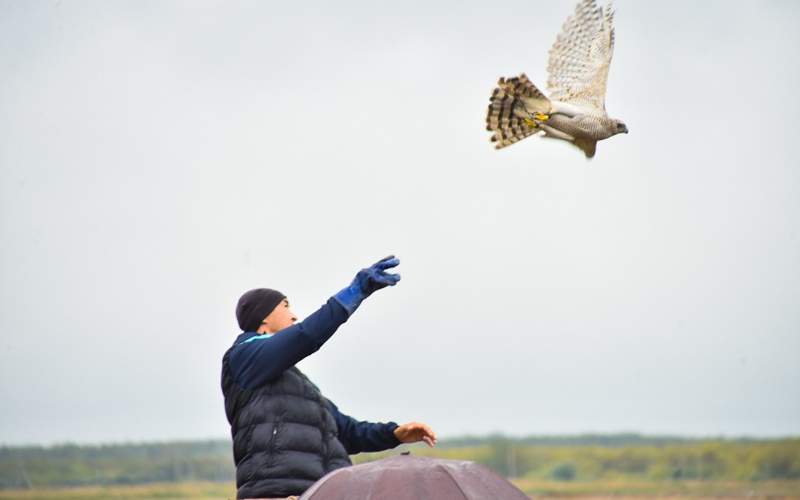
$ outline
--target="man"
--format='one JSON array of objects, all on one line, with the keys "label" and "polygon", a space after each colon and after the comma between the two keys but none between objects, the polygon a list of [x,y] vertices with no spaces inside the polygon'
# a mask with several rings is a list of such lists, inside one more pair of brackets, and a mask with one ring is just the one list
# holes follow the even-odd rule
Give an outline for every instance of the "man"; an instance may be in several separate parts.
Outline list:
[{"label": "man", "polygon": [[243,331],[223,357],[222,382],[226,413],[232,432],[238,499],[287,497],[301,494],[317,480],[332,470],[351,465],[349,454],[390,449],[401,443],[424,441],[431,447],[436,443],[436,436],[426,424],[413,422],[398,426],[395,422],[375,423],[358,421],[344,414],[294,365],[320,348],[360,305],[362,301],[377,290],[397,284],[401,276],[386,272],[399,264],[399,259],[390,256],[359,272],[351,284],[333,296],[320,308],[299,324],[284,294],[270,289],[257,289],[246,292],[237,303],[237,321]]}]

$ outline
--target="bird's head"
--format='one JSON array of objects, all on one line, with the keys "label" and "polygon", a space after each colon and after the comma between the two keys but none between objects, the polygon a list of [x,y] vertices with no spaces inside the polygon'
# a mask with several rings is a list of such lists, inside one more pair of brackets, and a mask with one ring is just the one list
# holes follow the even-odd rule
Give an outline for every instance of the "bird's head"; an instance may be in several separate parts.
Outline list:
[{"label": "bird's head", "polygon": [[624,122],[620,120],[615,120],[616,132],[615,131],[616,134],[623,133],[627,134],[628,133],[628,129]]}]

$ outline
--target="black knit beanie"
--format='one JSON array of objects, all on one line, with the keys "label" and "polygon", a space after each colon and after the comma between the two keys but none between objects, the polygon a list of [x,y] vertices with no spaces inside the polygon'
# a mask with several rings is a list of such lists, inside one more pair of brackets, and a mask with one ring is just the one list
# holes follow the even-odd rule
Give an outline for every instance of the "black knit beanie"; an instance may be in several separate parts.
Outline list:
[{"label": "black knit beanie", "polygon": [[263,321],[286,296],[280,292],[275,290],[264,288],[250,290],[242,295],[237,304],[236,313],[238,323],[241,329],[245,332],[253,332],[257,331]]}]

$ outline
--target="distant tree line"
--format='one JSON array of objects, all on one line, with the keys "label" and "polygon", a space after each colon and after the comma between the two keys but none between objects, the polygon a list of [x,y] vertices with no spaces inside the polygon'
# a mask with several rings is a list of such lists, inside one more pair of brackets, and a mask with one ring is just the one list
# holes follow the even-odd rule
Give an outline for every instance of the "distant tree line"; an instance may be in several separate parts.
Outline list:
[{"label": "distant tree line", "polygon": [[63,445],[50,447],[0,447],[0,488],[26,488],[46,486],[59,486],[140,484],[156,482],[174,482],[194,480],[234,481],[234,469],[230,442],[225,440],[140,444],[123,444],[96,446]]},{"label": "distant tree line", "polygon": [[566,445],[551,443],[546,445],[530,444],[500,437],[495,437],[482,446],[483,457],[478,449],[474,459],[509,477],[525,477],[563,481],[633,479],[656,480],[743,480],[800,479],[800,439],[765,441],[688,440],[648,442],[644,440],[637,444],[600,444],[582,445],[573,443]]},{"label": "distant tree line", "polygon": [[[501,435],[444,440],[436,449],[413,446],[413,454],[479,462],[508,477],[523,477],[561,481],[635,479],[644,480],[739,480],[800,479],[800,439],[756,440],[703,440],[622,434],[555,437],[508,438]],[[229,440],[90,446],[64,445],[49,447],[0,447],[0,489],[88,485],[111,485],[204,480],[226,482],[234,481],[231,445]],[[378,454],[363,454],[353,458],[359,463],[399,452],[395,450]]]}]

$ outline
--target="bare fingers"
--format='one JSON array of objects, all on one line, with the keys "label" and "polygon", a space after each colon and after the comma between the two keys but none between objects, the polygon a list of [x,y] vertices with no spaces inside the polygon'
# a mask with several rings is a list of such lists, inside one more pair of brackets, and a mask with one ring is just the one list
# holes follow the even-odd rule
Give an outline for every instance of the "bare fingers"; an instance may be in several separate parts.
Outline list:
[{"label": "bare fingers", "polygon": [[435,446],[437,440],[436,436],[431,427],[423,423],[415,423],[417,428],[422,434],[421,440],[423,441],[431,447]]}]

